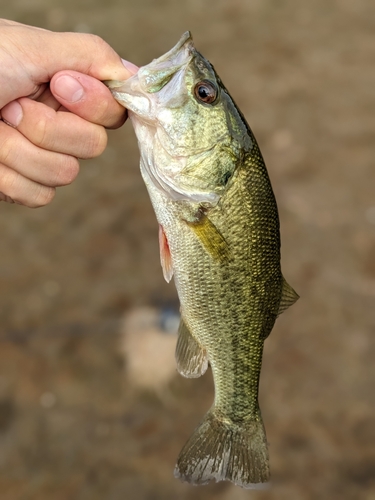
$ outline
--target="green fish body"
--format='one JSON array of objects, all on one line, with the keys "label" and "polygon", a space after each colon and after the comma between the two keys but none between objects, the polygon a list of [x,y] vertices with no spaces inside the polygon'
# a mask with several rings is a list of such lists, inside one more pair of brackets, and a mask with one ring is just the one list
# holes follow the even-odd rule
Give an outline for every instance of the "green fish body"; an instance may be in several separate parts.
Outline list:
[{"label": "green fish body", "polygon": [[245,488],[256,488],[269,481],[270,472],[266,437],[258,401],[258,390],[264,341],[271,331],[277,316],[299,297],[283,278],[280,267],[280,241],[277,205],[262,156],[250,128],[210,63],[194,47],[188,31],[171,51],[139,70],[137,74],[125,82],[106,82],[116,99],[127,107],[138,138],[141,155],[141,170],[160,226],[159,235],[161,259],[164,275],[168,282],[173,275],[181,304],[181,320],[176,350],[176,359],[179,372],[186,377],[200,377],[211,364],[215,387],[215,399],[211,408],[182,450],[177,461],[175,476],[195,484],[204,484],[211,480],[228,480]]}]

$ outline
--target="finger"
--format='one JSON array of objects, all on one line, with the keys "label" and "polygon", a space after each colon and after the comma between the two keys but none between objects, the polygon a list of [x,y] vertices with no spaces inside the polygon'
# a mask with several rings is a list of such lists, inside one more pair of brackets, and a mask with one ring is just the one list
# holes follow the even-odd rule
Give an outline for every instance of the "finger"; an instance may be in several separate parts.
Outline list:
[{"label": "finger", "polygon": [[50,78],[59,71],[67,69],[77,71],[94,77],[99,80],[105,80],[109,79],[124,80],[128,78],[134,74],[134,65],[122,59],[103,39],[96,35],[91,34],[73,33],[57,33],[45,31],[44,34],[40,34],[34,42],[35,47],[40,51],[39,54],[44,54],[42,49],[46,50],[44,38],[48,38],[49,45],[44,62],[44,66],[48,72]]},{"label": "finger", "polygon": [[15,203],[15,201],[13,199],[1,192],[0,193],[0,201],[4,201],[10,203]]},{"label": "finger", "polygon": [[0,25],[16,26],[20,27],[27,28],[34,30],[43,31],[48,31],[43,28],[22,24],[16,21],[11,20],[2,18],[0,20]]},{"label": "finger", "polygon": [[122,125],[126,118],[126,111],[113,97],[108,88],[102,83],[96,79],[87,75],[72,71],[62,71],[53,76],[50,84],[50,88],[53,95],[65,108],[85,119],[93,123],[99,124],[108,128],[116,128]]},{"label": "finger", "polygon": [[[2,24],[1,50],[3,67],[7,68],[4,78],[0,78],[0,86],[2,90],[0,97],[0,108],[10,101],[22,96],[27,96],[38,91],[39,85],[50,81],[53,75],[62,70],[72,70],[87,74],[99,80],[124,80],[130,77],[134,72],[126,68],[119,55],[102,39],[95,35],[80,33],[56,33],[16,23]],[[24,44],[27,39],[27,46]]]},{"label": "finger", "polygon": [[[78,176],[79,166],[78,160],[74,157],[66,154],[57,153],[40,148],[36,146],[17,130],[0,121],[0,163],[16,172],[22,176],[42,185],[50,187],[60,186],[69,184]],[[12,194],[3,190],[0,185],[0,190],[13,198]]]},{"label": "finger", "polygon": [[55,110],[56,111],[62,108],[61,104],[56,99],[51,92],[49,85],[40,96],[36,99],[33,99]]},{"label": "finger", "polygon": [[27,98],[22,98],[5,106],[2,111],[3,120],[14,127],[29,141],[38,148],[43,148],[45,154],[61,153],[85,159],[96,157],[104,151],[107,141],[106,131],[100,126],[87,121],[75,114],[64,111],[56,111],[52,108],[42,103],[36,102]]},{"label": "finger", "polygon": [[67,107],[66,109],[59,101],[58,102],[51,92],[49,85],[48,86],[42,94],[36,99],[38,102],[42,103],[56,111],[68,111]]},{"label": "finger", "polygon": [[9,202],[10,203],[14,202],[20,204],[33,208],[43,206],[51,202],[55,194],[55,189],[51,187],[47,187],[34,182],[1,163],[0,164],[0,200]]},{"label": "finger", "polygon": [[44,83],[36,87],[35,91],[34,91],[26,96],[29,97],[31,99],[37,100],[41,96],[47,91],[49,87],[48,83]]}]

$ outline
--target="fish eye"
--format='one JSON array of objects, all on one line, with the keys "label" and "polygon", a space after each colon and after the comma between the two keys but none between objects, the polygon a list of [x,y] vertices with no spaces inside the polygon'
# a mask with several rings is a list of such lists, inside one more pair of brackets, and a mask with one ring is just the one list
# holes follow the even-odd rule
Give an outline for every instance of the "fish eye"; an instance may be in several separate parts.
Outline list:
[{"label": "fish eye", "polygon": [[211,82],[207,80],[203,80],[195,85],[194,90],[194,94],[198,101],[208,104],[212,104],[217,99],[218,93],[217,87]]}]

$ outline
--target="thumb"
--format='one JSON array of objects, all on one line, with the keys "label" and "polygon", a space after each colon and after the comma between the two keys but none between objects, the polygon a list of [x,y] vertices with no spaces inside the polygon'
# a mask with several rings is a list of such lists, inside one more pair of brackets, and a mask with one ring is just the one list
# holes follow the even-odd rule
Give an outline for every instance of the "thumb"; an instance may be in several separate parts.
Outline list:
[{"label": "thumb", "polygon": [[50,83],[50,90],[55,98],[66,110],[70,111],[86,120],[103,126],[109,128],[116,128],[122,125],[126,118],[126,110],[116,102],[108,88],[101,82],[94,78],[84,74],[72,71],[62,71],[55,74]]},{"label": "thumb", "polygon": [[[126,118],[126,113],[123,107],[115,100],[107,87],[97,79],[75,71],[60,71],[54,75],[50,83],[50,90],[55,98],[63,107],[81,117],[93,123],[99,124],[108,128],[116,128],[122,125]],[[135,72],[138,68],[130,64],[131,71]]]}]

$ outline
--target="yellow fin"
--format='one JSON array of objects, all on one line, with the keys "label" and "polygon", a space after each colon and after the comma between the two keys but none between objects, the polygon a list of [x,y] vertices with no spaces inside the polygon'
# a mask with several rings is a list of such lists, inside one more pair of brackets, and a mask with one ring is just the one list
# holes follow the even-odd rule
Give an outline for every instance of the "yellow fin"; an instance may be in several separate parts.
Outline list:
[{"label": "yellow fin", "polygon": [[281,299],[278,312],[278,316],[297,301],[299,297],[299,296],[291,286],[286,282],[285,278],[283,278],[283,282],[282,293]]},{"label": "yellow fin", "polygon": [[176,359],[178,372],[183,376],[187,378],[198,378],[206,372],[208,365],[208,360],[206,351],[197,341],[190,332],[183,319],[181,320],[178,331],[178,338],[176,348],[175,357]]},{"label": "yellow fin", "polygon": [[217,228],[205,214],[198,222],[187,222],[198,238],[204,247],[214,259],[222,261],[228,260],[230,256],[230,252],[228,244],[224,237]]}]

